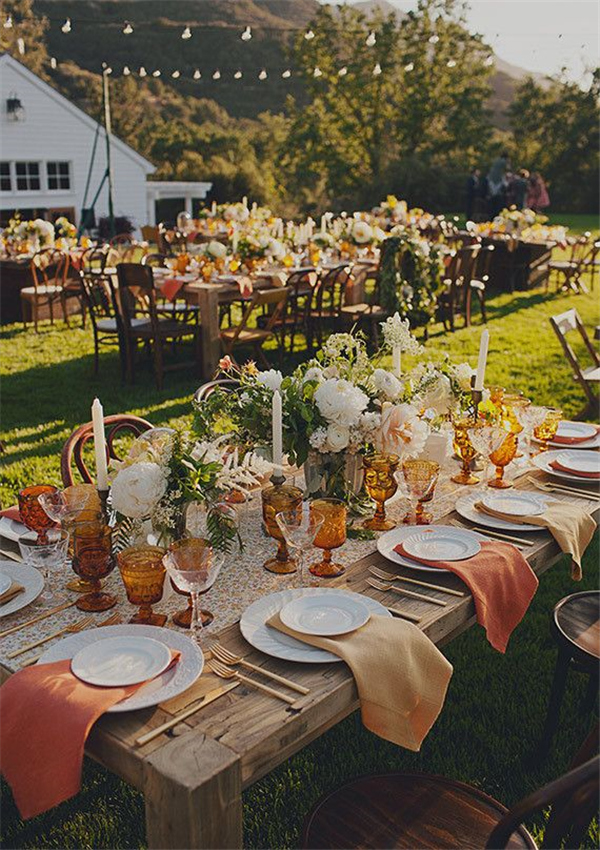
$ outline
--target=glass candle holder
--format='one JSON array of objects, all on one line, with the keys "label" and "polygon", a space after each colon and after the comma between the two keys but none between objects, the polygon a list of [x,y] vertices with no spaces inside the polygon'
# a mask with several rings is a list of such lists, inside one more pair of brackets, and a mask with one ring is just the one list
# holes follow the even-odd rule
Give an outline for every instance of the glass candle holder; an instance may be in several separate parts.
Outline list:
[{"label": "glass candle holder", "polygon": [[538,453],[544,452],[548,450],[548,444],[556,435],[563,413],[561,409],[553,408],[547,408],[545,417],[541,423],[534,428],[533,433],[535,437],[539,442]]},{"label": "glass candle holder", "polygon": [[469,416],[454,418],[453,423],[454,430],[453,447],[455,452],[461,460],[462,466],[461,471],[455,475],[451,477],[451,481],[464,485],[473,485],[479,483],[479,478],[472,473],[471,468],[471,463],[478,453],[470,440],[469,431],[477,426]]},{"label": "glass candle holder", "polygon": [[376,503],[376,510],[373,517],[363,522],[363,527],[377,531],[386,531],[395,527],[395,523],[385,517],[385,502],[397,492],[398,487],[395,474],[399,464],[399,456],[392,454],[376,453],[363,457],[365,488],[368,494]]},{"label": "glass candle holder", "polygon": [[18,503],[21,520],[27,528],[37,533],[38,542],[43,543],[47,543],[47,530],[55,524],[53,519],[47,514],[39,500],[39,496],[57,492],[58,488],[51,485],[34,485],[25,488],[20,491],[18,495]]},{"label": "glass candle holder", "polygon": [[309,570],[312,575],[322,578],[330,578],[342,575],[346,571],[343,565],[332,562],[332,551],[342,546],[346,540],[347,507],[344,502],[338,499],[325,498],[315,500],[310,503],[310,510],[323,517],[323,522],[314,539],[314,546],[324,550],[322,560],[310,566]]},{"label": "glass candle holder", "polygon": [[297,568],[297,560],[290,556],[285,538],[276,518],[278,513],[296,510],[300,512],[302,507],[303,492],[298,488],[291,485],[282,484],[269,487],[262,491],[262,508],[264,524],[269,536],[278,541],[278,548],[275,557],[267,560],[263,565],[266,570],[279,574],[287,574],[295,572]]},{"label": "glass candle holder", "polygon": [[128,622],[148,625],[163,626],[167,619],[166,615],[152,612],[152,605],[158,603],[162,598],[166,569],[162,561],[166,550],[158,546],[144,545],[128,547],[117,554],[117,560],[120,572],[126,592],[128,600],[131,604],[141,606]]},{"label": "glass candle holder", "polygon": [[[170,581],[172,587],[178,595],[188,597],[188,605],[174,614],[171,619],[178,626],[185,629],[191,629],[193,617],[193,600],[190,592],[179,587],[175,582],[171,576]],[[200,608],[198,612],[201,628],[205,627],[211,624],[214,619],[214,615],[206,609]],[[203,538],[194,538],[197,542],[194,544],[198,551],[203,550],[212,551],[209,541]],[[186,544],[184,539],[173,542],[169,547],[169,552],[175,552],[183,546],[188,546],[191,544]],[[199,596],[203,595],[206,591],[199,591]]]},{"label": "glass candle holder", "polygon": [[115,569],[115,559],[112,552],[112,543],[111,528],[96,521],[91,522],[80,522],[74,528],[74,550],[72,565],[74,572],[80,577],[91,583],[92,591],[79,598],[75,607],[85,611],[106,611],[117,603],[117,596],[101,591],[100,579],[105,578]]},{"label": "glass candle holder", "polygon": [[440,467],[436,461],[409,459],[402,463],[402,472],[411,503],[414,499],[416,503],[414,514],[411,509],[405,516],[403,522],[407,524],[424,525],[431,523],[432,515],[424,510],[424,502],[431,500],[438,480]]}]

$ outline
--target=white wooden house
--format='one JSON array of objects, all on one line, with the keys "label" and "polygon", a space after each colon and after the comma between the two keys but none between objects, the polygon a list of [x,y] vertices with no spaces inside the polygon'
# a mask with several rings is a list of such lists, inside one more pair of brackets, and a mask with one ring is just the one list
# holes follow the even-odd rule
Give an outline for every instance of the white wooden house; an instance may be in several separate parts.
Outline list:
[{"label": "white wooden house", "polygon": [[[104,130],[92,118],[9,54],[3,52],[0,56],[0,218],[3,225],[14,211],[19,210],[23,218],[35,216],[52,220],[65,213],[74,223],[79,224],[83,207],[90,206],[106,171],[106,154]],[[116,216],[127,216],[137,228],[156,221],[160,198],[181,199],[180,209],[191,208],[191,198],[205,199],[211,183],[184,184],[180,193],[175,182],[147,183],[147,179],[155,170],[154,165],[113,134],[111,138],[111,154],[114,189],[114,211]],[[108,189],[106,181],[94,205],[95,221],[108,214]],[[98,141],[92,164],[92,153],[96,136]]]}]

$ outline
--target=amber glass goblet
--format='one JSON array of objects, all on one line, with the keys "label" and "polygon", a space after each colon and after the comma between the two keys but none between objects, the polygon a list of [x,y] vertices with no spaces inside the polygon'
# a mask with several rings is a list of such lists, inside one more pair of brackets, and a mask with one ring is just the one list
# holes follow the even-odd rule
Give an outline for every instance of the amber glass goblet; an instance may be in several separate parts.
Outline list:
[{"label": "amber glass goblet", "polygon": [[517,441],[516,435],[499,425],[486,425],[475,430],[470,431],[469,435],[472,443],[481,455],[495,465],[496,469],[495,479],[488,482],[488,486],[500,489],[508,488],[513,485],[503,480],[504,468],[515,457]]},{"label": "amber glass goblet", "polygon": [[34,485],[25,488],[18,493],[18,503],[21,519],[28,529],[36,532],[38,543],[47,543],[47,530],[55,524],[53,519],[47,514],[39,500],[39,497],[44,494],[48,494],[57,492],[58,488],[51,485]]},{"label": "amber glass goblet", "polygon": [[538,426],[534,428],[533,434],[540,443],[538,453],[544,452],[548,450],[548,444],[556,435],[563,413],[561,409],[553,408],[548,408],[544,419]]},{"label": "amber glass goblet", "polygon": [[454,433],[453,444],[454,450],[460,459],[462,464],[461,471],[450,478],[453,482],[464,485],[473,485],[479,483],[479,478],[472,473],[471,468],[471,463],[477,454],[477,450],[473,446],[469,436],[469,430],[477,427],[472,418],[468,416],[458,417],[453,420]]},{"label": "amber glass goblet", "polygon": [[363,457],[365,487],[368,494],[376,503],[376,510],[373,517],[363,522],[363,527],[377,531],[386,531],[395,527],[395,523],[385,517],[385,502],[397,492],[398,487],[395,474],[399,464],[399,456],[392,454],[376,453]]},{"label": "amber glass goblet", "polygon": [[[170,576],[171,587],[179,594],[188,598],[188,603],[187,607],[182,609],[174,614],[171,619],[177,625],[182,628],[191,629],[193,617],[193,599],[191,593],[179,587]],[[199,609],[199,615],[201,622],[201,627],[206,627],[212,623],[214,616],[211,612],[204,609]],[[205,550],[208,555],[212,550],[209,541],[203,538],[193,538],[197,541],[194,545],[199,553]],[[192,545],[186,543],[184,539],[173,542],[169,547],[169,552],[175,552],[183,546],[188,546]],[[199,597],[208,591],[198,591]]]},{"label": "amber glass goblet", "polygon": [[162,561],[166,550],[158,546],[146,545],[130,546],[118,553],[117,558],[119,569],[125,588],[128,600],[131,604],[141,606],[128,622],[138,624],[162,626],[166,623],[167,615],[152,612],[152,605],[158,603],[162,598],[166,569]]},{"label": "amber glass goblet", "polygon": [[411,502],[416,499],[415,511],[409,510],[402,521],[406,524],[424,525],[432,523],[432,515],[424,510],[424,502],[431,500],[439,477],[440,465],[434,461],[414,459],[408,459],[402,463],[402,473]]},{"label": "amber glass goblet", "polygon": [[[62,490],[41,494],[39,498],[40,503],[50,518],[56,522],[60,522],[61,528],[69,533],[70,537],[69,548],[69,557],[73,556],[73,528],[76,523],[84,520],[101,521],[101,504],[96,487],[92,484],[75,484]],[[80,593],[90,592],[92,588],[90,583],[74,577],[65,587],[69,590]]]},{"label": "amber glass goblet", "polygon": [[346,541],[347,508],[344,502],[338,499],[326,498],[313,500],[310,504],[310,510],[323,517],[323,522],[314,539],[314,546],[324,550],[322,561],[310,565],[309,570],[312,575],[322,578],[330,578],[342,575],[345,571],[345,567],[332,561],[332,550],[341,547]]},{"label": "amber glass goblet", "polygon": [[516,457],[518,442],[517,435],[510,431],[505,438],[499,449],[489,455],[489,459],[496,466],[494,479],[488,481],[488,486],[493,488],[502,489],[512,488],[513,484],[504,479],[504,471],[506,466]]},{"label": "amber glass goblet", "polygon": [[85,611],[106,611],[117,603],[117,596],[101,591],[100,579],[105,578],[115,569],[115,559],[112,552],[111,528],[99,521],[79,522],[74,528],[74,552],[72,562],[73,569],[78,576],[90,582],[93,591],[84,595],[77,600],[76,607]]},{"label": "amber glass goblet", "polygon": [[262,491],[262,507],[264,524],[269,536],[278,541],[278,548],[275,557],[268,560],[263,565],[266,570],[279,574],[287,574],[295,572],[297,568],[297,560],[290,556],[285,537],[276,519],[278,513],[296,510],[301,514],[303,494],[299,488],[291,485],[282,484],[269,487]]},{"label": "amber glass goblet", "polygon": [[504,394],[504,411],[506,419],[509,422],[511,430],[517,437],[517,450],[514,458],[523,457],[523,453],[519,449],[519,436],[524,430],[524,426],[522,422],[523,416],[523,411],[531,405],[531,400],[519,394]]}]

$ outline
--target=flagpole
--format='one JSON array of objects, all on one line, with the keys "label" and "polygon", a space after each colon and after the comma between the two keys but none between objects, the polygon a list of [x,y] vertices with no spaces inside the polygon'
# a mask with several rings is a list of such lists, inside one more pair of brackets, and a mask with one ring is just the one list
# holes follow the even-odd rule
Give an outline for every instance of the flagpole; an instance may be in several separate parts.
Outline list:
[{"label": "flagpole", "polygon": [[111,135],[112,131],[110,102],[109,83],[108,78],[111,70],[104,63],[102,72],[103,84],[103,107],[106,147],[107,170],[108,184],[108,205],[109,231],[110,237],[115,237],[115,226],[113,194],[114,187],[113,180],[113,174],[111,160]]}]

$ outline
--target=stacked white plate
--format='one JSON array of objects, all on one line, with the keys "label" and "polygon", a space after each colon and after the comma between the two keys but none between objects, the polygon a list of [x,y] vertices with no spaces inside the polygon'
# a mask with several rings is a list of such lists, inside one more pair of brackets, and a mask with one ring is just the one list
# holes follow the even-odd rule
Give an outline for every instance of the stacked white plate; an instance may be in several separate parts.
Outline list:
[{"label": "stacked white plate", "polygon": [[472,557],[479,552],[481,542],[488,539],[484,535],[465,529],[460,529],[454,526],[435,525],[427,528],[411,526],[398,527],[380,536],[377,542],[378,551],[388,560],[398,565],[431,572],[445,572],[440,568],[421,564],[395,551],[396,546],[402,542],[406,552],[431,561],[438,560],[444,561],[461,560]]},{"label": "stacked white plate", "polygon": [[25,588],[25,590],[3,605],[0,605],[0,618],[16,612],[27,606],[39,596],[44,586],[44,578],[38,570],[25,564],[11,561],[0,561],[0,582],[1,592],[8,590],[13,582],[17,583]]},{"label": "stacked white plate", "polygon": [[514,490],[494,493],[471,492],[460,498],[455,506],[456,511],[465,519],[483,526],[501,531],[544,531],[543,527],[530,524],[512,522],[491,516],[475,508],[475,503],[480,501],[493,510],[517,516],[531,516],[541,514],[545,510],[550,499],[542,494],[525,491]]},{"label": "stacked white plate", "polygon": [[585,450],[562,449],[543,452],[533,457],[533,462],[536,467],[553,476],[564,479],[579,485],[593,484],[598,485],[598,480],[566,471],[555,469],[550,464],[555,461],[564,466],[580,472],[600,474],[600,452]]},{"label": "stacked white plate", "polygon": [[581,450],[600,448],[600,433],[595,425],[587,423],[566,421],[562,420],[559,425],[557,436],[567,439],[576,439],[582,441],[571,445],[567,445],[563,443],[554,441],[550,441],[549,445],[553,448],[560,449],[570,449]]}]

